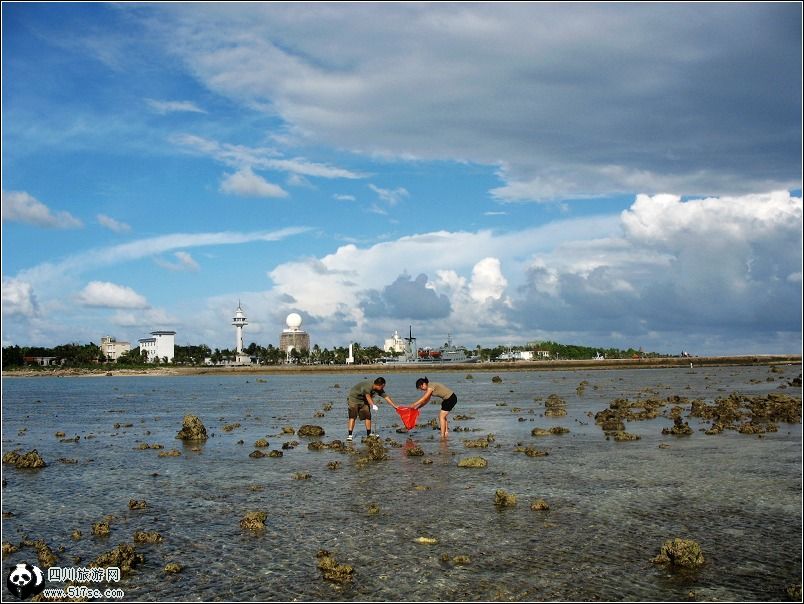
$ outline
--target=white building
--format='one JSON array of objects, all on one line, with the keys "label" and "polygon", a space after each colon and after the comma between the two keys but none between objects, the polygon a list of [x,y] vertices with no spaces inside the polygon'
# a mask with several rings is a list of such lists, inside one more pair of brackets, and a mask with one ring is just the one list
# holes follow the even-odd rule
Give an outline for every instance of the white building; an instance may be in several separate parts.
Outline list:
[{"label": "white building", "polygon": [[503,361],[516,361],[520,360],[525,361],[532,361],[534,357],[534,351],[510,351],[502,354],[496,360]]},{"label": "white building", "polygon": [[155,331],[151,333],[151,338],[138,339],[140,351],[146,354],[149,362],[156,362],[156,358],[161,362],[172,362],[174,357],[175,335],[176,331]]},{"label": "white building", "polygon": [[122,355],[130,351],[131,347],[129,342],[118,342],[113,336],[105,336],[101,338],[101,343],[99,347],[102,353],[106,358],[109,361],[115,362]]},{"label": "white building", "polygon": [[393,337],[385,340],[384,345],[384,351],[389,353],[398,354],[402,354],[406,352],[406,340],[400,337],[397,330],[395,329]]}]

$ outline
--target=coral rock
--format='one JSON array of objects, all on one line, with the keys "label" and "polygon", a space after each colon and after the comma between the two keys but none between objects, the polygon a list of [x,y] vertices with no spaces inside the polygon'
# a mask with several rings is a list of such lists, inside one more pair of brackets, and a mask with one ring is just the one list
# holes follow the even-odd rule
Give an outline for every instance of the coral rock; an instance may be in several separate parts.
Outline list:
[{"label": "coral rock", "polygon": [[181,430],[177,434],[176,438],[187,441],[205,440],[208,438],[206,428],[202,422],[197,416],[191,415],[186,415],[183,419],[183,425]]},{"label": "coral rock", "polygon": [[261,530],[265,528],[265,521],[267,518],[267,513],[260,511],[252,511],[247,513],[240,522],[240,527],[245,529],[254,530]]},{"label": "coral rock", "polygon": [[458,463],[457,466],[463,468],[482,468],[487,467],[488,463],[486,459],[478,456],[462,458]]},{"label": "coral rock", "polygon": [[511,507],[515,506],[517,501],[515,495],[509,493],[502,489],[497,489],[495,493],[495,505],[499,507]]},{"label": "coral rock", "polygon": [[676,567],[695,568],[704,564],[704,557],[700,546],[696,541],[684,539],[677,538],[666,541],[661,548],[659,555],[651,560],[654,564],[669,564]]}]

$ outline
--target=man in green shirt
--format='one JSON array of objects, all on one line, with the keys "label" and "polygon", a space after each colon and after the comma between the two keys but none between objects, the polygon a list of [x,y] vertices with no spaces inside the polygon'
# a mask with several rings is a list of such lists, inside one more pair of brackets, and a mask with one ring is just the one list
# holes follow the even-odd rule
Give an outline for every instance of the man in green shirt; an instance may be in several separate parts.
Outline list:
[{"label": "man in green shirt", "polygon": [[348,405],[348,432],[347,441],[353,441],[353,432],[357,417],[365,421],[367,436],[371,436],[371,411],[378,409],[373,400],[373,396],[377,396],[383,399],[395,408],[398,407],[384,390],[386,382],[384,378],[379,377],[373,381],[365,380],[360,382],[351,388],[347,399]]}]

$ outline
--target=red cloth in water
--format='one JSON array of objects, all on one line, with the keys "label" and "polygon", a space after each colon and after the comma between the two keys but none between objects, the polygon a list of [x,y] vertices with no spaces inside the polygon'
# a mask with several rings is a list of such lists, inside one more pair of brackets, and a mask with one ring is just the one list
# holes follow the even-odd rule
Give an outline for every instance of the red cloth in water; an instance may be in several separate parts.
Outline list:
[{"label": "red cloth in water", "polygon": [[415,427],[420,411],[412,407],[407,407],[401,406],[396,409],[397,413],[399,414],[406,428],[409,430]]}]

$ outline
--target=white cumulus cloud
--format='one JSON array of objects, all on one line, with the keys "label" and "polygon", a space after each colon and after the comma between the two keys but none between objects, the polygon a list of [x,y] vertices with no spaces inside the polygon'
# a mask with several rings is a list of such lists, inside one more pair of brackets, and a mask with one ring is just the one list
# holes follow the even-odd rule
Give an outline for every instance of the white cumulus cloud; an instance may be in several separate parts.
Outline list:
[{"label": "white cumulus cloud", "polygon": [[36,299],[33,292],[33,286],[29,283],[19,279],[3,276],[2,281],[2,315],[18,315],[31,316],[37,313],[37,306]]},{"label": "white cumulus cloud", "polygon": [[137,293],[131,288],[108,282],[96,281],[92,281],[79,293],[78,300],[81,304],[94,307],[115,308],[126,308],[143,309],[149,306],[145,297]]},{"label": "white cumulus cloud", "polygon": [[221,184],[220,190],[225,193],[233,195],[248,197],[280,198],[288,197],[288,193],[278,185],[270,183],[260,176],[256,174],[248,167],[233,174],[227,174]]},{"label": "white cumulus cloud", "polygon": [[50,208],[26,192],[20,191],[2,191],[2,221],[22,222],[48,228],[67,229],[82,227],[82,222],[68,212],[64,211],[54,213]]},{"label": "white cumulus cloud", "polygon": [[[800,274],[802,259],[802,199],[784,192],[730,197],[683,200],[677,195],[639,195],[630,208],[621,214],[622,236],[563,242],[549,251],[534,254],[526,271],[527,282],[515,302],[517,322],[532,329],[628,334],[630,338],[652,339],[665,351],[671,342],[682,348],[727,340],[729,333],[770,342],[772,336],[801,337],[801,283],[789,276]],[[741,352],[732,347],[718,352]]]},{"label": "white cumulus cloud", "polygon": [[498,300],[503,296],[506,287],[508,283],[502,273],[500,259],[488,257],[481,260],[473,267],[470,287],[471,297],[475,300],[482,303],[489,299]]}]

